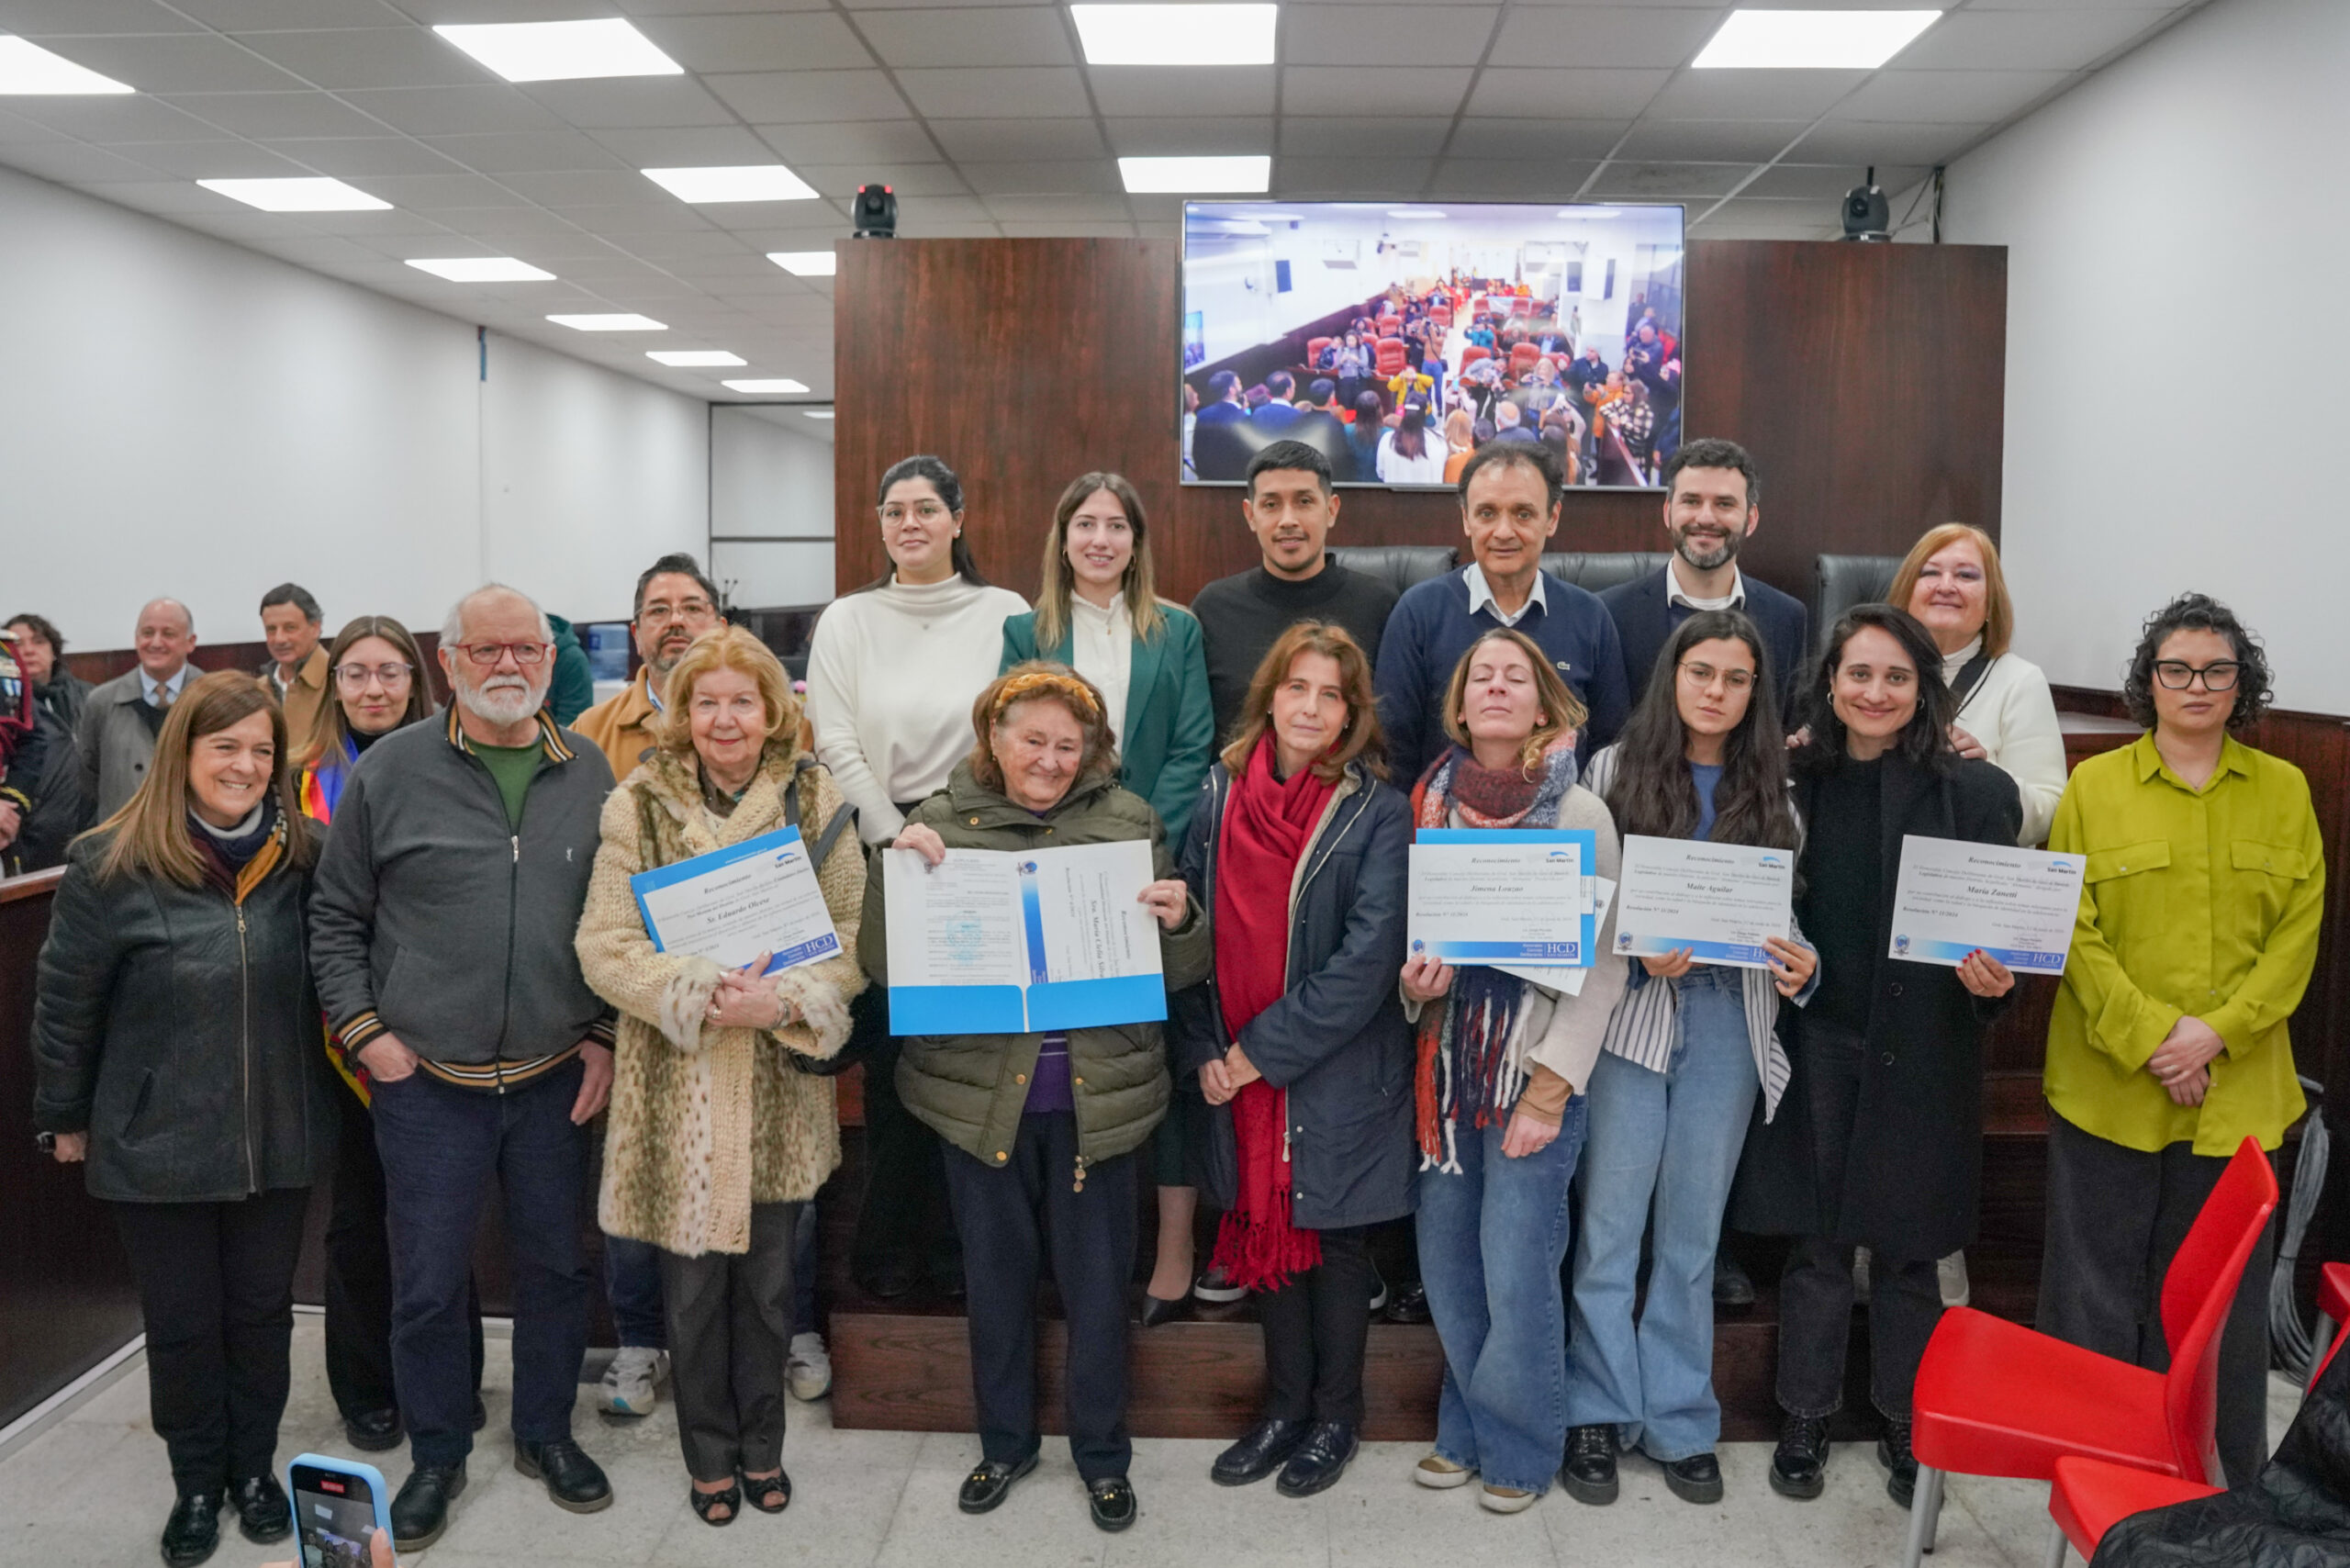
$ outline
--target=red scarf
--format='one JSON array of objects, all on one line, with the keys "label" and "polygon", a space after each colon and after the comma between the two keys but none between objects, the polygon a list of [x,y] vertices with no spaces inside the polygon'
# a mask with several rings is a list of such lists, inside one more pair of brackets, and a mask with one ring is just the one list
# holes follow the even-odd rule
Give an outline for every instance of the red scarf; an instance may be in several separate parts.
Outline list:
[{"label": "red scarf", "polygon": [[[1234,778],[1221,832],[1213,915],[1217,983],[1223,1021],[1235,1041],[1256,1016],[1281,997],[1287,988],[1291,889],[1296,868],[1336,789],[1306,767],[1283,782],[1273,776],[1274,742],[1269,734],[1260,741],[1243,773]],[[1238,1197],[1221,1223],[1212,1262],[1234,1283],[1253,1290],[1278,1290],[1292,1274],[1319,1265],[1318,1234],[1292,1226],[1284,1094],[1259,1079],[1244,1086],[1231,1104],[1238,1154]]]}]

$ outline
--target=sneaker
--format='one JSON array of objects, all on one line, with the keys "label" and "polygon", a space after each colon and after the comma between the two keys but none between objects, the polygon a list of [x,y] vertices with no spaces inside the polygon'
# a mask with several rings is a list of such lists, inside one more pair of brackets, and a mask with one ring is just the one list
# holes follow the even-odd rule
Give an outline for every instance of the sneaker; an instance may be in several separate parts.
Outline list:
[{"label": "sneaker", "polygon": [[1938,1283],[1942,1305],[1946,1307],[1969,1305],[1971,1292],[1965,1255],[1962,1249],[1938,1260],[1937,1269]]},{"label": "sneaker", "polygon": [[657,1386],[667,1377],[670,1362],[667,1351],[643,1347],[620,1347],[599,1382],[599,1405],[605,1413],[626,1417],[646,1417],[657,1408]]},{"label": "sneaker", "polygon": [[1368,1312],[1372,1315],[1381,1314],[1388,1304],[1390,1295],[1388,1284],[1373,1265],[1375,1289],[1368,1303]]},{"label": "sneaker", "polygon": [[1248,1294],[1245,1288],[1235,1284],[1218,1269],[1212,1268],[1195,1282],[1192,1293],[1194,1298],[1203,1302],[1220,1305],[1234,1303],[1245,1299]]},{"label": "sneaker", "polygon": [[1526,1510],[1540,1501],[1539,1493],[1494,1485],[1488,1484],[1480,1490],[1479,1502],[1485,1510],[1499,1514],[1513,1514]]},{"label": "sneaker", "polygon": [[826,1343],[820,1333],[811,1330],[796,1333],[791,1339],[787,1363],[787,1381],[791,1394],[803,1402],[812,1402],[825,1396],[833,1384],[833,1370]]},{"label": "sneaker", "polygon": [[1430,1453],[1418,1462],[1413,1473],[1413,1478],[1417,1484],[1433,1489],[1449,1489],[1464,1485],[1474,1477],[1475,1472],[1449,1461],[1435,1453]]}]

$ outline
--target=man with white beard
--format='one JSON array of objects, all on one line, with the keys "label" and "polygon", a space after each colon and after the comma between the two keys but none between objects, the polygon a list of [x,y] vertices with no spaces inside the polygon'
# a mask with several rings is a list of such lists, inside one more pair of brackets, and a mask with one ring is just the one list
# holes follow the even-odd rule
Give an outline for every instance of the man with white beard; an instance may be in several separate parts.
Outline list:
[{"label": "man with white beard", "polygon": [[442,723],[409,725],[372,745],[344,789],[316,876],[311,918],[312,963],[327,1020],[370,1079],[375,1131],[386,1173],[394,1288],[392,1357],[414,1465],[390,1508],[395,1546],[407,1552],[438,1540],[466,1478],[474,1400],[465,1303],[476,1221],[494,1178],[503,1193],[515,1279],[512,1424],[516,1467],[574,1513],[609,1506],[610,1484],[571,1437],[571,1417],[588,1328],[590,1275],[579,1246],[588,1157],[586,1125],[604,1105],[612,1079],[612,1013],[584,983],[573,945],[598,845],[600,808],[614,781],[601,754],[540,711],[553,674],[553,631],[538,606],[515,589],[490,584],[461,599],[442,629],[438,655],[456,698]]}]

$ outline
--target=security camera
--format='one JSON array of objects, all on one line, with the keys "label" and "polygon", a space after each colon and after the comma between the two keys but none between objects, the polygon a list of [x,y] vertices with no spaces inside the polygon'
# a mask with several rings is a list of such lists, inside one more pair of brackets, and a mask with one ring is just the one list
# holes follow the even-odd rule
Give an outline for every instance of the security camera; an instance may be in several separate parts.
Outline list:
[{"label": "security camera", "polygon": [[1881,243],[1889,241],[1889,205],[1885,193],[1875,185],[1874,165],[1867,170],[1864,183],[1851,189],[1841,200],[1841,216],[1844,240]]},{"label": "security camera", "polygon": [[894,238],[897,218],[897,201],[890,185],[867,184],[858,187],[853,208],[854,238]]}]

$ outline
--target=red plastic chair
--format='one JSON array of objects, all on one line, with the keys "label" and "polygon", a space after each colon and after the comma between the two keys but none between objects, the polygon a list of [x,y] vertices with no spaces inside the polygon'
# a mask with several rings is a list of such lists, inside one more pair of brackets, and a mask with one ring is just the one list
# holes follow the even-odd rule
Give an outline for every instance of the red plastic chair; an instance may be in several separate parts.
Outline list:
[{"label": "red plastic chair", "polygon": [[1492,357],[1492,351],[1481,345],[1470,344],[1465,347],[1462,353],[1462,364],[1464,369],[1468,365]]},{"label": "red plastic chair", "polygon": [[2319,1321],[2313,1339],[2312,1368],[2307,1386],[2313,1386],[2334,1352],[2340,1349],[2339,1333],[2344,1323],[2350,1320],[2350,1263],[2328,1262],[2322,1266],[2317,1299]]},{"label": "red plastic chair", "polygon": [[2056,1531],[2050,1551],[2049,1568],[2063,1568],[2066,1547],[2078,1551],[2085,1560],[2093,1556],[2106,1531],[2124,1518],[2151,1509],[2165,1507],[2218,1495],[2223,1488],[2093,1459],[2065,1457],[2054,1462],[2049,1510]]},{"label": "red plastic chair", "polygon": [[1531,372],[1534,366],[1542,356],[1539,346],[1530,342],[1519,342],[1512,347],[1510,361],[1510,374],[1514,376],[1520,376]]},{"label": "red plastic chair", "polygon": [[2250,1255],[2278,1199],[2275,1175],[2255,1140],[2246,1137],[2208,1198],[2165,1274],[2160,1309],[2172,1367],[2161,1374],[2098,1354],[1968,1307],[1947,1310],[1930,1341],[1913,1387],[1912,1444],[1919,1467],[1905,1564],[1917,1568],[1933,1541],[1946,1473],[2050,1481],[2062,1457],[2092,1458],[2189,1481],[2222,1482],[2215,1439],[2217,1363],[2221,1331]]},{"label": "red plastic chair", "polygon": [[1320,359],[1324,350],[1335,341],[1332,337],[1316,337],[1309,340],[1305,358],[1305,364],[1310,369],[1318,368]]},{"label": "red plastic chair", "polygon": [[1407,363],[1407,347],[1399,338],[1382,338],[1377,341],[1376,356],[1376,373],[1382,377],[1391,377],[1404,371]]},{"label": "red plastic chair", "polygon": [[1375,325],[1381,337],[1391,337],[1399,334],[1403,323],[1400,315],[1385,314],[1377,318]]},{"label": "red plastic chair", "polygon": [[1431,308],[1428,314],[1430,319],[1440,325],[1449,327],[1452,324],[1453,316],[1450,308],[1439,306]]}]

